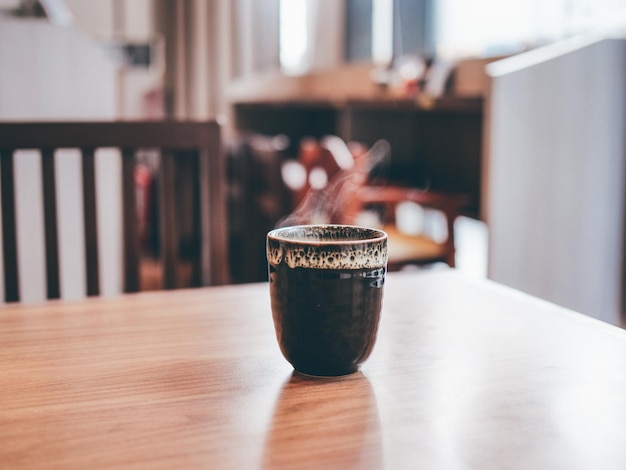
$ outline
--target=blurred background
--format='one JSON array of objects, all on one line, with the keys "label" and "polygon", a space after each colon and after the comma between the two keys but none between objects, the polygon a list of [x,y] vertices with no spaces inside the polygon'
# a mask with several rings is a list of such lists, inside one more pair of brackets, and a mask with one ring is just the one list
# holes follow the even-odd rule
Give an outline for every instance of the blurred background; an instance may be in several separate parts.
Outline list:
[{"label": "blurred background", "polygon": [[[626,51],[622,33],[626,23],[626,0],[526,0],[506,2],[491,0],[33,0],[0,0],[0,121],[219,119],[227,164],[229,253],[231,282],[265,281],[264,234],[297,208],[305,188],[322,189],[342,165],[313,164],[327,171],[317,188],[306,159],[338,158],[324,137],[339,136],[356,160],[382,138],[389,145],[373,179],[385,185],[457,197],[451,224],[439,198],[432,209],[422,195],[394,208],[394,222],[406,236],[423,229],[442,247],[454,230],[452,263],[448,252],[427,268],[448,264],[473,276],[487,277],[540,297],[618,325],[624,306],[624,168],[626,125]],[[151,225],[156,217],[150,202],[159,165],[149,154],[139,156],[136,183],[146,256],[156,253]],[[41,210],[25,175],[18,192],[18,208],[28,213]],[[119,184],[116,165],[99,167],[101,186]],[[120,229],[114,225],[101,248],[118,260],[121,252],[114,242]],[[115,262],[106,293],[118,291]],[[44,243],[23,228],[24,245]],[[25,157],[16,170],[28,175],[29,160]],[[56,171],[76,172],[70,159]],[[183,181],[190,176],[183,167],[178,177]],[[65,200],[74,198],[69,182]]]},{"label": "blurred background", "polygon": [[[62,1],[2,0],[2,83],[0,99],[3,118],[158,118],[167,116],[199,118],[229,113],[232,102],[245,97],[300,97],[315,94],[337,98],[372,95],[371,76],[361,70],[374,66],[410,75],[418,73],[423,59],[445,61],[452,65],[467,59],[488,59],[514,54],[587,31],[609,30],[623,25],[626,7],[620,0],[526,0],[507,3],[485,0],[468,3],[461,0],[181,0],[66,0]],[[481,94],[479,65],[473,64],[476,70],[464,70],[455,94]],[[326,87],[309,75],[354,68],[354,75]],[[100,90],[102,105],[99,109],[96,95],[86,102],[80,99],[83,88]],[[287,80],[279,86],[274,81],[285,76],[307,76],[308,80]]]}]

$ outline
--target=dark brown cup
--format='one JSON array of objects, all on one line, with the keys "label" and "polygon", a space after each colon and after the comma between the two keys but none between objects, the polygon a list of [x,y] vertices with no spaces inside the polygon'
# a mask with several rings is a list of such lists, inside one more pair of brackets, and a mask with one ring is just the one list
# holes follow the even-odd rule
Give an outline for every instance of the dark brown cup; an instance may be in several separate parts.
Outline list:
[{"label": "dark brown cup", "polygon": [[355,372],[371,353],[375,342],[381,310],[387,259],[387,236],[383,231],[361,227],[341,225],[306,225],[276,229],[267,234],[267,252],[272,312],[277,339],[282,353],[298,372],[318,376],[336,376]]}]

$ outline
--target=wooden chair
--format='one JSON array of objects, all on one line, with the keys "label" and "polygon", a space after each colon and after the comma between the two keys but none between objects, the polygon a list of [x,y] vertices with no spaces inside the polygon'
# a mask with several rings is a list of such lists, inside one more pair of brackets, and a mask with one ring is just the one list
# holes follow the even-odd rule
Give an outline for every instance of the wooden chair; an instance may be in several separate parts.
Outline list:
[{"label": "wooden chair", "polygon": [[[374,224],[388,233],[389,255],[388,270],[397,270],[408,265],[423,265],[442,262],[455,267],[455,245],[454,222],[456,218],[470,201],[469,195],[438,192],[388,184],[374,184],[370,181],[369,176],[373,164],[371,155],[361,145],[353,144],[347,145],[338,137],[332,136],[324,139],[319,143],[307,142],[306,147],[300,154],[306,157],[304,165],[309,175],[312,167],[323,167],[328,174],[331,194],[317,198],[334,206],[325,208],[326,222],[356,224],[371,224],[371,218],[365,222],[361,216],[366,210],[376,212],[378,216]],[[399,228],[396,218],[396,210],[399,205],[406,202],[415,203],[424,208],[440,211],[445,217],[447,232],[447,238],[441,242],[424,233],[414,234],[405,232]],[[345,161],[350,154],[354,162],[337,164]],[[300,211],[305,214],[310,212],[311,208],[307,207]]]},{"label": "wooden chair", "polygon": [[[381,223],[380,227],[388,234],[389,261],[387,266],[390,271],[398,270],[407,265],[423,265],[444,262],[451,267],[455,267],[455,243],[454,222],[463,209],[469,202],[469,196],[465,194],[455,194],[421,190],[413,188],[390,185],[365,185],[355,192],[351,208],[347,214],[347,220],[355,222],[358,213],[366,209],[378,211]],[[444,214],[447,231],[447,236],[444,241],[439,241],[424,233],[407,233],[399,228],[396,218],[396,210],[399,204],[407,202],[411,202],[425,208],[437,210]]]},{"label": "wooden chair", "polygon": [[[43,192],[47,297],[53,299],[60,297],[60,288],[55,169],[55,149],[80,148],[82,155],[82,170],[86,279],[86,294],[90,296],[100,295],[95,179],[95,149],[115,146],[120,149],[122,157],[122,199],[124,267],[124,292],[135,292],[139,290],[139,271],[140,255],[137,234],[137,219],[134,176],[135,151],[147,148],[160,150],[159,205],[161,252],[163,267],[163,288],[177,288],[177,266],[179,259],[179,236],[177,215],[182,210],[188,211],[198,229],[195,277],[197,286],[228,283],[228,263],[225,191],[225,173],[220,141],[220,126],[215,122],[38,122],[0,123],[0,177],[2,205],[2,236],[4,259],[5,298],[7,302],[21,300],[18,273],[14,171],[15,151],[21,149],[39,149],[41,153]],[[197,166],[197,183],[175,181],[175,169],[179,159],[189,160],[192,156]],[[190,184],[198,188],[195,208],[178,208],[176,200],[177,187]]]}]

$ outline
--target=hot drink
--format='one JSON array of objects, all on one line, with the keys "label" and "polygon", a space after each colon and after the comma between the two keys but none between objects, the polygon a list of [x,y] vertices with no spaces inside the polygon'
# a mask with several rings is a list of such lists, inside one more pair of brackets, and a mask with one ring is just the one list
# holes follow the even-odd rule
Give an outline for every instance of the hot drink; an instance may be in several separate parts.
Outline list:
[{"label": "hot drink", "polygon": [[386,263],[386,235],[381,231],[357,227],[328,225],[324,226],[302,226],[275,230],[268,235],[268,253],[271,303],[277,337],[282,353],[295,369],[306,374],[327,376],[351,373],[369,356],[374,345],[380,316]]},{"label": "hot drink", "polygon": [[314,375],[340,375],[355,371],[360,363],[368,357],[373,347],[377,331],[382,300],[382,287],[384,280],[384,268],[364,270],[331,270],[300,268],[290,268],[284,264],[277,267],[270,266],[271,299],[278,340],[284,355],[297,370]]}]

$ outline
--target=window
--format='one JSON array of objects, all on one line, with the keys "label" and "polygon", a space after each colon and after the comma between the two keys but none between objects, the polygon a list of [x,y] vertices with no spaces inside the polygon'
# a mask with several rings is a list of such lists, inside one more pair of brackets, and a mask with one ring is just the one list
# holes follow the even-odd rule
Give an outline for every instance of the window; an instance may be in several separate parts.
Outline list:
[{"label": "window", "polygon": [[379,63],[385,63],[392,59],[409,55],[416,56],[427,56],[432,54],[434,50],[433,41],[433,0],[347,0],[346,9],[346,61],[351,62],[370,60]]},{"label": "window", "polygon": [[[496,0],[238,0],[234,5],[241,5],[239,33],[243,47],[243,63],[253,63],[253,70],[273,66],[280,60],[281,68],[288,73],[295,74],[334,65],[338,62],[367,62],[388,63],[392,60],[414,56],[427,57],[438,56],[451,59],[467,56],[494,55],[514,53],[524,48],[550,42],[584,30],[622,26],[626,23],[626,0],[523,0],[508,2]],[[244,68],[240,72],[250,72]]]},{"label": "window", "polygon": [[343,1],[335,0],[280,0],[280,60],[282,71],[291,74],[298,74],[335,66],[343,61],[344,38],[343,34],[345,5]]},{"label": "window", "polygon": [[307,54],[308,40],[307,7],[306,0],[280,0],[280,63],[282,68],[288,73],[300,73],[306,67],[305,58]]},{"label": "window", "polygon": [[435,25],[438,56],[455,57],[470,55],[496,55],[516,52],[523,48],[544,44],[578,33],[591,30],[603,30],[626,25],[626,0],[530,0],[507,2],[496,0],[437,0],[436,4]]}]

